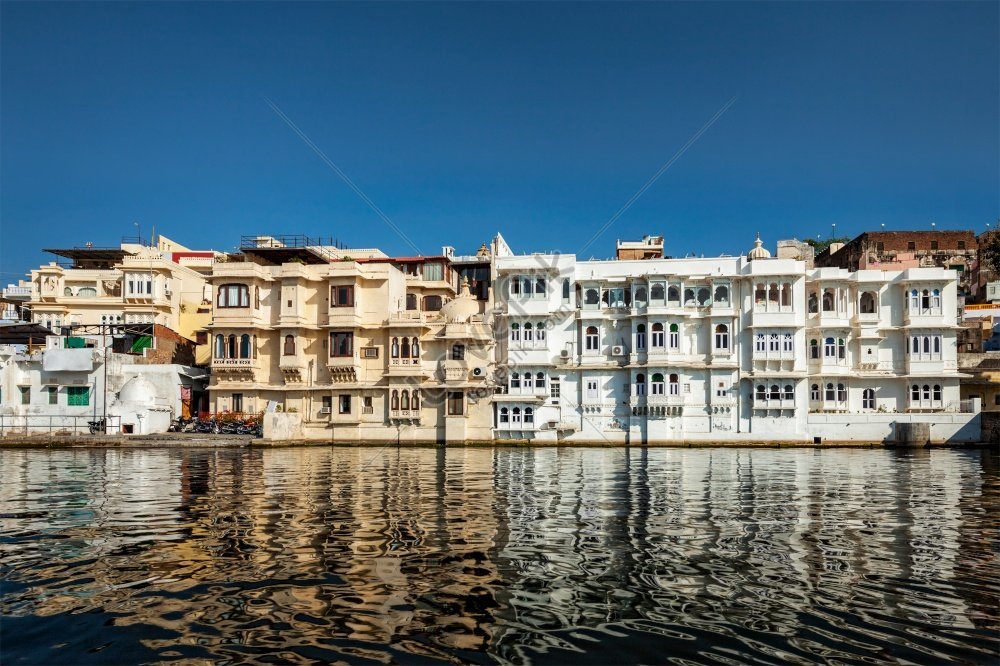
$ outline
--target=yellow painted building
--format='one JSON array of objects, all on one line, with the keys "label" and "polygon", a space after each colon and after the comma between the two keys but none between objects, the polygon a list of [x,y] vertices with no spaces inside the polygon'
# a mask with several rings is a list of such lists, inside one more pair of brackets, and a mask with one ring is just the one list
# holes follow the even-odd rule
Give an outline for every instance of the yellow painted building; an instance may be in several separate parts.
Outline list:
[{"label": "yellow painted building", "polygon": [[476,257],[455,257],[449,247],[435,257],[389,257],[374,249],[341,249],[298,236],[245,238],[240,253],[216,262],[211,277],[213,291],[211,408],[217,412],[265,412],[265,437],[343,442],[492,442],[493,336],[491,325],[491,251],[484,246]]}]

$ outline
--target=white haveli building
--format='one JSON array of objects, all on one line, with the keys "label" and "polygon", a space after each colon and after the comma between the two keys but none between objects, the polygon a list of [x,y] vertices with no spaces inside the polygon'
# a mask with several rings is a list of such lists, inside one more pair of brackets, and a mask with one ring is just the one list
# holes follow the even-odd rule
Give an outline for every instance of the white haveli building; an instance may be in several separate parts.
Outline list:
[{"label": "white haveli building", "polygon": [[[930,441],[978,441],[978,405],[960,403],[956,340],[957,323],[956,272],[939,268],[913,268],[901,271],[808,269],[803,261],[771,257],[759,239],[745,257],[663,259],[661,249],[641,254],[634,243],[619,244],[618,260],[578,261],[574,255],[538,254],[495,258],[498,281],[494,288],[499,326],[497,360],[506,371],[494,400],[496,439],[574,443],[769,442],[893,441],[923,432]],[[662,248],[662,238],[649,236],[641,242]]]}]

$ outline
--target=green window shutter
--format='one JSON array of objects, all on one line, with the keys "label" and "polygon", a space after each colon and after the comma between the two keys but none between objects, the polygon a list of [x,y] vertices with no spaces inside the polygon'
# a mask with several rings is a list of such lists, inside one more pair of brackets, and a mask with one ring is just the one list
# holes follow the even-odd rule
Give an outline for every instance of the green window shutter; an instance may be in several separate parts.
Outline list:
[{"label": "green window shutter", "polygon": [[139,336],[132,345],[130,353],[135,354],[141,354],[143,350],[152,347],[152,336]]},{"label": "green window shutter", "polygon": [[67,337],[64,344],[65,348],[86,348],[86,339],[79,337]]},{"label": "green window shutter", "polygon": [[71,387],[68,389],[67,402],[68,406],[85,406],[89,405],[90,387]]}]

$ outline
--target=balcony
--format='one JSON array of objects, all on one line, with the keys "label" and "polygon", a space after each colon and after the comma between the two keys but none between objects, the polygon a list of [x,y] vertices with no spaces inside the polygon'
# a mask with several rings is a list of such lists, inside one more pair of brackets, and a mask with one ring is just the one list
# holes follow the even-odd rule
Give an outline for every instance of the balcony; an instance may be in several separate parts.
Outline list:
[{"label": "balcony", "polygon": [[331,379],[335,382],[356,382],[359,374],[360,367],[360,363],[357,358],[353,356],[335,357],[329,357],[327,360],[327,367],[331,375]]},{"label": "balcony", "polygon": [[794,397],[781,399],[765,398],[754,398],[752,407],[755,411],[778,410],[793,410],[797,407]]},{"label": "balcony", "polygon": [[260,368],[260,359],[252,358],[213,358],[211,362],[211,368],[213,372],[229,373],[252,372]]},{"label": "balcony", "polygon": [[439,375],[442,380],[451,383],[457,383],[466,381],[469,376],[470,369],[467,361],[461,360],[446,360],[442,362]]},{"label": "balcony", "polygon": [[362,322],[362,317],[355,307],[330,307],[327,322],[330,327],[345,328],[354,328],[360,326]]},{"label": "balcony", "polygon": [[421,359],[417,358],[390,358],[387,373],[388,376],[397,377],[408,377],[406,376],[420,377],[427,376],[429,370],[425,369]]},{"label": "balcony", "polygon": [[389,416],[390,420],[401,421],[406,421],[414,423],[418,423],[420,420],[420,409],[415,410],[389,409]]}]

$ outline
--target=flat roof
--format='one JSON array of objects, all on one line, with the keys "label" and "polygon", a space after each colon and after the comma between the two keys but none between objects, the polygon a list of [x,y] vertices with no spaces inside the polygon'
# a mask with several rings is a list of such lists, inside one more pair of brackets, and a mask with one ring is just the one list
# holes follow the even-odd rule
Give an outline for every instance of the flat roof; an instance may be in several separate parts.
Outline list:
[{"label": "flat roof", "polygon": [[43,249],[43,251],[73,260],[75,262],[82,262],[119,263],[126,255],[131,256],[135,254],[119,248],[76,247],[65,249]]}]

